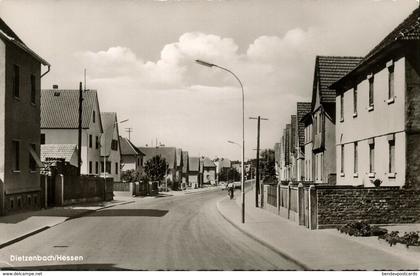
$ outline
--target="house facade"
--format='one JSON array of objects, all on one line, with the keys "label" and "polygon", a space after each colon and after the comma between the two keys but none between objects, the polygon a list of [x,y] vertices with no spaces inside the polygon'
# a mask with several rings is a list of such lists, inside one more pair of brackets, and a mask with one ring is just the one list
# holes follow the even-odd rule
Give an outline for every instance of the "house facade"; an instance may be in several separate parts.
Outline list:
[{"label": "house facade", "polygon": [[128,138],[122,137],[120,135],[119,139],[120,143],[121,163],[121,170],[122,172],[126,172],[132,170],[138,172],[141,176],[144,172],[144,156],[145,154],[138,149]]},{"label": "house facade", "polygon": [[206,157],[202,157],[200,161],[201,166],[202,170],[202,183],[205,184],[215,185],[216,183],[216,165],[210,158]]},{"label": "house facade", "polygon": [[189,166],[188,177],[189,181],[188,183],[189,187],[193,188],[197,188],[201,187],[201,182],[200,163],[200,157],[191,157],[190,155],[189,160]]},{"label": "house facade", "polygon": [[102,160],[101,165],[101,175],[103,176],[112,177],[118,183],[121,179],[121,156],[119,134],[117,115],[115,112],[102,112],[101,115],[104,132],[101,136],[101,158]]},{"label": "house facade", "polygon": [[[296,180],[299,181],[306,180],[305,163],[305,124],[302,120],[306,114],[310,112],[311,108],[311,102],[297,102],[297,110],[295,124],[295,142],[296,174]],[[312,148],[311,151],[312,153]]]},{"label": "house facade", "polygon": [[[39,169],[42,165],[40,158],[40,95],[41,79],[49,70],[50,65],[28,47],[0,17],[0,139],[0,215],[26,209],[35,209],[40,207],[40,176]],[[41,65],[48,66],[48,70],[41,75]]]},{"label": "house facade", "polygon": [[182,168],[181,177],[182,188],[184,189],[188,186],[189,180],[189,155],[188,151],[181,151],[182,161],[183,164]]},{"label": "house facade", "polygon": [[337,91],[336,129],[337,173],[337,184],[373,186],[373,181],[382,182],[380,186],[397,186],[420,187],[420,168],[419,164],[420,150],[420,34],[419,21],[420,13],[418,8],[369,53],[355,69],[331,86]]},{"label": "house facade", "polygon": [[[78,144],[79,100],[79,90],[58,89],[58,86],[53,86],[53,89],[43,89],[41,92],[41,144]],[[82,134],[81,153],[81,174],[88,175],[100,175],[101,171],[101,138],[103,131],[100,109],[96,90],[87,90],[83,92]]]},{"label": "house facade", "polygon": [[312,170],[312,180],[316,183],[325,183],[336,184],[336,148],[335,125],[335,91],[329,86],[355,68],[363,58],[359,57],[325,56],[317,56],[315,62],[315,67],[312,96],[311,109],[310,115],[311,119],[306,127],[311,129],[311,136],[312,156],[307,155],[308,159],[304,159],[306,164],[312,163],[312,168],[306,168],[307,171]]}]

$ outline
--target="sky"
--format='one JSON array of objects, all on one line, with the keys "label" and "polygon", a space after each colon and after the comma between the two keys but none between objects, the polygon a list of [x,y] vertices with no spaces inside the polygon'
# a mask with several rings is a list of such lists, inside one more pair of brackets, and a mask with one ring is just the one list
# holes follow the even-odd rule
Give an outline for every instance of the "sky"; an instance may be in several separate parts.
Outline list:
[{"label": "sky", "polygon": [[270,120],[261,122],[261,148],[271,148],[280,141],[283,130],[291,115],[296,113],[296,102],[311,100],[315,55],[364,56],[420,4],[415,0],[356,0],[348,1],[326,0],[224,0],[217,1],[191,0],[179,1],[79,0],[0,0],[0,16],[28,46],[51,64],[51,71],[42,80],[42,88],[51,88],[54,83],[64,89],[77,89],[86,68],[86,88],[98,90],[101,111],[116,112],[119,120],[130,120],[120,125],[120,135],[128,137],[127,128],[132,128],[131,139],[137,146],[155,146],[156,142],[189,151],[191,156],[223,157],[240,160],[240,147],[226,141],[242,142],[241,90],[238,82],[228,73],[219,69],[200,66],[193,60],[200,59],[228,68],[240,78],[244,86],[245,102],[245,135],[246,159],[255,157],[257,123],[247,118],[260,115]]}]

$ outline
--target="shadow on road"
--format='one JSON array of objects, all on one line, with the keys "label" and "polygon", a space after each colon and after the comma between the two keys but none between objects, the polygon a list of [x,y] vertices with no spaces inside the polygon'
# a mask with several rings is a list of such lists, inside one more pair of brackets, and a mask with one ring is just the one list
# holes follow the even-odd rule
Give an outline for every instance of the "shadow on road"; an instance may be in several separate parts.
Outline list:
[{"label": "shadow on road", "polygon": [[169,212],[168,210],[150,209],[105,209],[91,214],[88,216],[129,216],[150,217],[160,217],[164,216]]}]

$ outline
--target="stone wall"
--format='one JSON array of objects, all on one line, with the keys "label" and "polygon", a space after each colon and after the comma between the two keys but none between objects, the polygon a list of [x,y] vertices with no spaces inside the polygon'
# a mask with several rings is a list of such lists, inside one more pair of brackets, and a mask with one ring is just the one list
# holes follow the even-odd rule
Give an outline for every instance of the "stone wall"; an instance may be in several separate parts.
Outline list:
[{"label": "stone wall", "polygon": [[371,187],[367,188],[361,187],[316,187],[317,203],[317,228],[325,228],[360,220],[375,224],[404,223],[416,223],[420,222],[420,190],[408,189],[402,189],[398,187]]},{"label": "stone wall", "polygon": [[405,101],[406,107],[406,112],[405,116],[406,120],[406,137],[407,141],[406,146],[406,187],[420,188],[420,166],[419,162],[420,156],[420,142],[419,144],[420,137],[420,54],[418,50],[419,43],[414,43],[408,51],[406,62],[406,97]]}]

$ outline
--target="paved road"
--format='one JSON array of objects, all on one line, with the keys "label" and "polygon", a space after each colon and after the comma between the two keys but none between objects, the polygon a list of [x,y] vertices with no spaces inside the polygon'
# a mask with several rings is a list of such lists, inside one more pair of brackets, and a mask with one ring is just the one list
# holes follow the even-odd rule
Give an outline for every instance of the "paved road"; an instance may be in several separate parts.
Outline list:
[{"label": "paved road", "polygon": [[[226,195],[226,191],[214,191],[205,193],[144,199],[138,199],[133,203],[99,211],[88,216],[74,219],[0,250],[0,267],[7,267],[8,263],[16,267],[40,270],[49,269],[79,270],[102,269],[106,270],[117,269],[152,270],[295,270],[300,268],[271,250],[263,246],[242,233],[226,221],[217,211],[215,202]],[[55,254],[83,256],[83,262],[10,262],[10,255],[35,255],[46,256]]]}]

